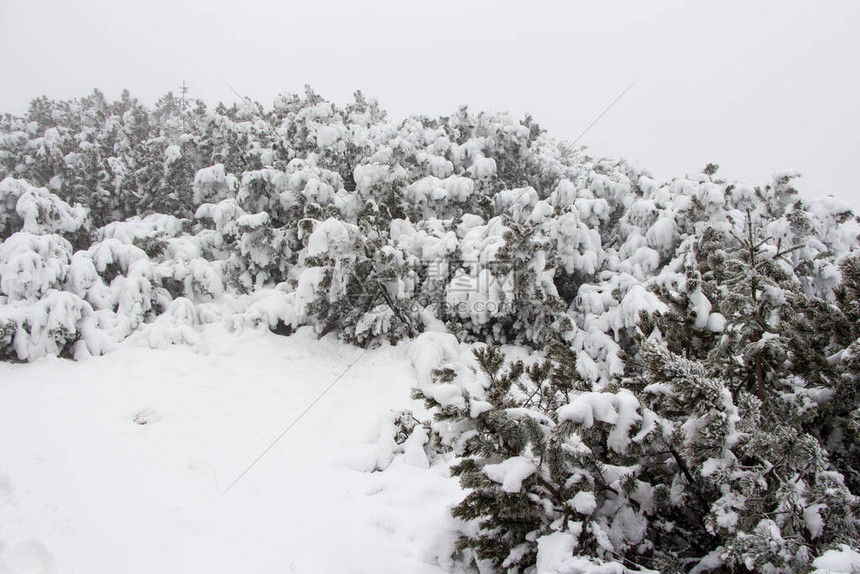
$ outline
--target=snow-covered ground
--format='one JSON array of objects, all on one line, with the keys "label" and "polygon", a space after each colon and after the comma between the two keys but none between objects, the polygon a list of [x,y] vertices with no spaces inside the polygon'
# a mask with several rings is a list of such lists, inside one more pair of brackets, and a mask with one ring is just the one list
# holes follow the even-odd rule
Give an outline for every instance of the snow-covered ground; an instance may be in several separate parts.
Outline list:
[{"label": "snow-covered ground", "polygon": [[362,351],[331,339],[317,340],[307,328],[288,338],[263,331],[229,333],[219,326],[208,326],[202,333],[208,349],[202,353],[180,346],[155,351],[128,341],[106,356],[78,362],[47,358],[32,364],[0,365],[0,573],[306,572],[440,572],[433,555],[451,541],[448,507],[462,496],[455,479],[406,464],[399,457],[383,472],[367,472],[379,461],[390,461],[390,438],[374,439],[391,419],[391,411],[416,405],[408,398],[416,377],[404,346],[369,350],[299,422],[227,493],[225,489]]}]

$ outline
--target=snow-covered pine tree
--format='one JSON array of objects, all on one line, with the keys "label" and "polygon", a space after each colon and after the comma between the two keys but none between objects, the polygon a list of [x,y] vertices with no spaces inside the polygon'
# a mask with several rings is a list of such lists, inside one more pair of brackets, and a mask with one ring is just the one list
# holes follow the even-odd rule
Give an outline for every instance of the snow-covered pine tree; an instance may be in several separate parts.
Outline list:
[{"label": "snow-covered pine tree", "polygon": [[308,234],[306,256],[302,263],[310,268],[306,272],[313,277],[313,296],[306,311],[321,333],[337,331],[349,341],[360,346],[368,346],[383,338],[395,342],[402,338],[417,335],[417,309],[414,300],[416,274],[401,251],[387,243],[385,235],[377,235],[368,227],[359,227],[330,218],[322,222],[304,221],[303,225],[311,227]]},{"label": "snow-covered pine tree", "polygon": [[[838,351],[856,343],[856,329],[849,318],[856,314],[857,260],[843,261],[843,284],[836,292],[836,304],[805,295],[784,258],[790,251],[757,238],[750,222],[743,237],[729,238],[712,228],[686,256],[686,272],[672,289],[655,283],[666,309],[640,315],[638,342],[628,359],[626,376],[600,391],[582,380],[576,368],[576,357],[558,340],[549,347],[549,364],[506,363],[498,348],[476,349],[476,362],[486,378],[480,388],[463,386],[462,401],[439,401],[431,388],[416,392],[435,416],[436,446],[461,458],[452,470],[470,492],[453,514],[469,523],[459,544],[498,569],[519,571],[538,560],[542,539],[563,537],[580,553],[666,571],[749,570],[797,571],[808,568],[814,558],[830,548],[858,541],[860,499],[848,488],[856,471],[856,450],[844,437],[856,436],[856,364],[851,350]],[[437,372],[437,386],[451,384],[455,372]],[[767,331],[781,336],[776,351],[765,346]],[[733,366],[726,368],[727,347],[750,349],[735,353]],[[809,327],[828,324],[835,337]],[[835,365],[820,371],[828,356]],[[578,502],[588,513],[572,513]],[[757,367],[756,351],[764,353]]]},{"label": "snow-covered pine tree", "polygon": [[[702,551],[690,564],[699,564],[699,570],[721,567],[730,571],[757,570],[796,571],[806,569],[813,558],[829,547],[858,540],[858,499],[845,487],[843,476],[832,468],[825,451],[816,438],[765,411],[755,394],[743,389],[733,390],[731,383],[709,375],[705,364],[676,356],[652,340],[642,345],[642,359],[646,365],[641,394],[644,403],[659,416],[662,438],[671,456],[663,460],[664,469],[677,473],[671,484],[669,506],[665,512],[677,525],[684,522],[688,537]],[[663,561],[671,560],[672,553],[663,555]],[[668,548],[662,543],[660,554]],[[693,506],[695,514],[686,513]]]},{"label": "snow-covered pine tree", "polygon": [[498,228],[502,230],[501,240],[476,249],[476,245],[485,238],[466,243],[474,259],[461,260],[469,272],[454,277],[447,289],[446,318],[450,327],[468,337],[493,343],[521,343],[543,345],[553,330],[562,331],[570,327],[570,320],[563,315],[564,305],[552,280],[556,264],[552,244],[539,234],[537,225],[530,223],[519,223],[509,217],[503,217]]},{"label": "snow-covered pine tree", "polygon": [[[575,354],[559,339],[548,345],[548,359],[527,365],[520,361],[507,363],[499,347],[478,347],[473,353],[482,374],[481,381],[462,390],[462,401],[441,403],[432,388],[414,393],[434,414],[434,443],[443,450],[451,449],[460,461],[451,468],[470,492],[453,510],[454,516],[469,523],[457,545],[498,571],[521,572],[536,564],[543,542],[562,536],[578,554],[612,561],[629,553],[640,554],[651,548],[645,541],[647,512],[656,512],[649,489],[636,480],[635,460],[643,456],[647,436],[654,430],[654,421],[644,418],[635,397],[627,390],[597,391],[577,374]],[[453,372],[437,371],[437,385],[452,381]]]},{"label": "snow-covered pine tree", "polygon": [[[842,260],[843,282],[834,292],[835,301],[820,298],[810,293],[799,279],[787,255],[803,247],[799,245],[786,249],[779,241],[775,246],[770,238],[757,238],[748,213],[746,235],[736,237],[737,248],[726,250],[726,237],[707,232],[701,241],[703,288],[715,303],[713,311],[722,311],[719,322],[724,324],[707,357],[710,373],[725,377],[736,390],[745,389],[759,397],[764,413],[776,416],[786,424],[817,437],[857,494],[856,460],[846,453],[853,451],[850,415],[858,406],[856,375],[851,373],[850,350],[858,338],[854,311],[857,289],[856,257]],[[669,330],[661,330],[670,340],[676,336]],[[808,266],[802,259],[797,265],[802,269]]]},{"label": "snow-covered pine tree", "polygon": [[[721,335],[703,348],[681,344],[682,339],[697,340],[686,313],[677,307],[642,319],[641,328],[684,354],[697,357],[700,373],[721,382],[725,405],[737,405],[734,447],[708,447],[707,441],[675,449],[690,471],[691,476],[721,495],[706,518],[707,531],[724,536],[711,558],[734,570],[741,568],[805,569],[811,559],[830,545],[858,540],[857,497],[845,486],[854,484],[856,459],[851,460],[851,443],[844,440],[844,433],[850,434],[850,413],[857,409],[856,384],[840,370],[837,352],[854,342],[843,311],[845,294],[851,291],[853,258],[843,262],[843,286],[836,290],[841,306],[805,294],[786,256],[797,248],[770,245],[770,239],[757,237],[748,211],[745,236],[736,236],[737,248],[725,250],[726,237],[706,231],[701,242],[703,281],[687,284],[687,293],[701,299],[703,290],[720,311]],[[642,380],[647,390],[668,377],[663,364],[680,364],[681,359],[649,341],[641,349],[647,368]],[[677,400],[677,390],[660,392],[647,404],[663,417],[673,418],[660,404]],[[699,429],[702,424],[681,411],[683,427]],[[678,403],[685,409],[702,403],[690,395]],[[729,431],[717,429],[712,437],[727,436]],[[701,447],[700,459],[690,458]]]},{"label": "snow-covered pine tree", "polygon": [[843,476],[853,494],[860,496],[860,256],[844,258],[840,265],[842,281],[834,291],[834,301],[802,296],[792,293],[787,297],[792,304],[792,313],[786,317],[787,331],[796,335],[790,339],[789,353],[791,374],[808,383],[786,395],[805,431],[815,436],[827,451],[832,462]]}]

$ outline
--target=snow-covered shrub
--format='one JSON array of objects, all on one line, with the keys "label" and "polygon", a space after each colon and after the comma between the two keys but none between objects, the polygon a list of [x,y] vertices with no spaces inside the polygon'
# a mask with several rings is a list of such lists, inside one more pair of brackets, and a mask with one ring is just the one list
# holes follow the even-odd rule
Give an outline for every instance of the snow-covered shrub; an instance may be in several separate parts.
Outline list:
[{"label": "snow-covered shrub", "polygon": [[242,216],[236,220],[237,229],[241,235],[237,244],[238,248],[229,262],[230,269],[235,272],[238,282],[247,289],[259,288],[268,283],[277,283],[286,278],[292,258],[291,235],[286,229],[270,227],[267,213]]},{"label": "snow-covered shrub", "polygon": [[561,572],[581,554],[663,570],[802,571],[827,550],[860,540],[856,447],[858,402],[856,386],[856,305],[849,303],[858,290],[857,258],[843,261],[844,278],[835,304],[806,296],[782,266],[789,251],[769,250],[747,222],[747,235],[731,245],[712,231],[687,257],[687,273],[664,278],[652,287],[666,304],[639,312],[637,344],[631,349],[625,375],[603,384],[580,365],[583,356],[556,339],[547,348],[548,360],[507,361],[498,348],[476,348],[474,354],[483,377],[475,380],[454,356],[419,365],[434,376],[415,390],[433,414],[431,446],[456,457],[452,471],[470,493],[452,512],[467,523],[459,547],[500,569],[523,569],[541,560],[542,540],[564,541],[568,558],[553,557]]},{"label": "snow-covered shrub", "polygon": [[430,176],[420,179],[405,187],[402,195],[410,205],[410,211],[423,219],[434,217],[443,218],[462,215],[469,212],[472,206],[470,201],[474,192],[474,182],[471,178],[454,175],[450,175],[443,179],[434,176]]},{"label": "snow-covered shrub", "polygon": [[31,361],[47,355],[75,358],[100,354],[112,347],[112,339],[101,330],[92,307],[79,297],[71,293],[51,289],[38,300],[32,301],[22,300],[10,302],[0,307],[0,358]]},{"label": "snow-covered shrub", "polygon": [[172,257],[157,265],[155,269],[163,287],[175,297],[183,296],[194,301],[214,301],[219,300],[226,290],[225,264],[221,261],[211,261],[201,257]]},{"label": "snow-covered shrub", "polygon": [[[88,295],[93,297],[91,305],[113,313],[110,330],[118,340],[123,339],[144,323],[149,321],[166,308],[171,299],[170,293],[161,285],[154,264],[143,250],[114,238],[109,238],[93,244],[80,258],[75,254],[75,261],[80,271],[81,284],[71,288],[84,289]],[[91,280],[93,270],[97,276]]]},{"label": "snow-covered shrub", "polygon": [[[662,441],[669,453],[666,463],[677,467],[678,478],[669,486],[670,504],[664,511],[664,517],[671,517],[674,529],[684,523],[688,541],[695,538],[708,555],[697,557],[712,568],[718,565],[731,569],[798,571],[807,568],[812,559],[833,544],[857,539],[860,534],[857,516],[860,500],[846,488],[843,476],[832,467],[825,450],[815,437],[808,434],[784,413],[770,412],[770,405],[745,391],[732,388],[732,379],[725,381],[708,376],[706,365],[677,357],[651,341],[643,346],[643,359],[646,365],[642,394],[648,406],[661,418]],[[688,514],[689,505],[697,509],[694,517]],[[668,562],[675,558],[667,554],[662,560]],[[826,523],[819,513],[827,512]]]},{"label": "snow-covered shrub", "polygon": [[17,201],[29,187],[25,181],[16,179],[11,177],[6,177],[0,183],[0,238],[4,239],[17,231],[21,230],[23,222],[16,210]]},{"label": "snow-covered shrub", "polygon": [[82,229],[86,230],[89,225],[87,210],[79,205],[71,206],[46,188],[37,188],[22,180],[9,177],[0,182],[0,237],[4,238],[19,230],[30,233],[41,234],[57,233],[70,235]]},{"label": "snow-covered shrub", "polygon": [[217,204],[203,204],[197,209],[196,216],[197,220],[212,220],[216,230],[207,237],[208,249],[212,251],[211,256],[217,258],[222,255],[226,260],[224,269],[228,279],[234,287],[246,291],[251,291],[261,288],[267,284],[275,284],[285,280],[294,259],[291,247],[295,242],[296,232],[282,227],[273,227],[266,211],[248,215],[238,204],[236,200],[225,200]]},{"label": "snow-covered shrub", "polygon": [[563,306],[553,282],[555,261],[545,241],[538,234],[534,225],[516,223],[512,218],[506,218],[498,224],[499,241],[485,242],[481,240],[466,245],[471,251],[463,250],[464,265],[471,267],[470,273],[455,276],[447,287],[446,298],[447,318],[454,324],[459,323],[463,332],[474,337],[502,343],[511,342],[542,344],[551,328],[564,329],[569,325],[562,314]]},{"label": "snow-covered shrub", "polygon": [[132,339],[142,341],[152,348],[165,348],[171,345],[184,344],[198,351],[205,351],[206,347],[201,334],[195,327],[200,324],[198,313],[193,303],[184,297],[178,297],[169,303],[166,310],[151,322],[142,326],[132,334]]},{"label": "snow-covered shrub", "polygon": [[[399,415],[390,438],[394,446],[372,466],[386,469],[392,452],[422,466],[450,465],[469,492],[455,510],[463,530],[459,558],[485,569],[544,572],[657,570],[798,571],[829,564],[858,545],[856,496],[860,493],[860,263],[860,219],[834,198],[807,200],[796,191],[797,173],[778,174],[763,187],[716,178],[717,165],[663,183],[629,161],[594,158],[552,139],[529,116],[518,123],[505,114],[474,113],[464,107],[440,118],[414,116],[397,123],[359,93],[343,108],[307,89],[303,95],[281,95],[271,108],[189,105],[170,93],[149,109],[126,94],[110,103],[98,92],[70,103],[38,98],[24,117],[0,117],[0,121],[0,356],[10,360],[31,360],[48,355],[79,357],[102,353],[129,336],[156,348],[179,343],[205,350],[200,325],[223,320],[231,329],[258,325],[286,335],[303,324],[360,345],[417,336],[412,352],[419,382],[417,392],[435,417],[421,423]],[[529,345],[523,348],[467,347],[472,342]]]},{"label": "snow-covered shrub", "polygon": [[224,165],[219,163],[209,167],[199,169],[194,177],[193,190],[193,200],[195,207],[205,203],[217,203],[225,199],[229,199],[235,196],[235,193],[238,186],[238,180],[234,175],[226,173]]},{"label": "snow-covered shrub", "polygon": [[286,173],[268,168],[262,170],[246,171],[242,176],[241,182],[236,197],[236,202],[242,209],[249,213],[267,213],[271,218],[280,220],[282,211],[287,205],[282,205],[282,195],[287,192],[289,179]]},{"label": "snow-covered shrub", "polygon": [[96,240],[116,239],[124,243],[140,245],[149,242],[154,242],[159,239],[178,236],[185,230],[188,220],[165,214],[155,213],[143,217],[137,216],[126,219],[122,221],[112,222],[93,232]]},{"label": "snow-covered shrub", "polygon": [[417,315],[414,300],[416,276],[401,250],[386,244],[386,238],[382,236],[375,238],[369,237],[356,226],[331,219],[315,223],[307,242],[305,265],[314,265],[318,272],[315,276],[314,286],[315,296],[306,311],[320,332],[338,331],[349,341],[364,346],[382,338],[394,341],[416,334],[415,324]]},{"label": "snow-covered shrub", "polygon": [[11,301],[40,298],[50,290],[59,288],[65,279],[72,252],[72,245],[60,235],[37,235],[27,232],[18,232],[5,239],[0,246],[0,291]]},{"label": "snow-covered shrub", "polygon": [[459,461],[451,469],[469,493],[452,514],[468,523],[457,548],[471,551],[478,560],[489,562],[495,570],[522,571],[540,561],[548,561],[548,537],[569,537],[568,556],[553,558],[561,562],[574,561],[573,553],[602,557],[608,561],[644,541],[645,534],[643,520],[636,510],[617,512],[630,502],[629,492],[621,489],[626,465],[653,428],[653,421],[644,421],[637,401],[630,391],[597,392],[575,372],[575,355],[557,340],[550,345],[549,359],[525,365],[521,360],[505,365],[505,358],[498,347],[478,347],[473,352],[482,375],[476,380],[469,370],[457,364],[433,370],[433,379],[415,392],[434,414],[431,444],[444,452],[451,451]]},{"label": "snow-covered shrub", "polygon": [[492,564],[496,570],[522,570],[538,562],[546,537],[564,537],[568,554],[561,564],[582,555],[664,570],[710,569],[795,571],[808,567],[812,560],[830,547],[858,540],[860,499],[849,491],[818,439],[763,411],[761,402],[751,393],[733,390],[729,382],[708,375],[706,365],[671,354],[654,339],[642,344],[643,371],[629,382],[599,390],[578,375],[575,355],[559,340],[549,346],[549,360],[507,362],[498,348],[480,347],[473,352],[483,377],[476,379],[456,363],[433,370],[433,380],[415,391],[434,415],[430,445],[457,458],[451,469],[469,493],[452,513],[466,522],[458,548]]}]

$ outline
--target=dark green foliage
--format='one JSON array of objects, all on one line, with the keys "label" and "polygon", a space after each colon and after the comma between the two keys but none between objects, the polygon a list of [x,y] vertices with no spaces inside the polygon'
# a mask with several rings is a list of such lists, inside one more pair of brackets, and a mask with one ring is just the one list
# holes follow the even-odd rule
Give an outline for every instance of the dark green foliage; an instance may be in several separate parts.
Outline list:
[{"label": "dark green foliage", "polygon": [[[193,241],[169,231],[136,237],[137,220],[111,230],[111,242],[131,242],[151,260],[122,301],[136,309],[129,330],[153,319],[181,296],[212,302],[227,283],[234,293],[254,297],[264,289],[276,304],[256,309],[274,332],[287,335],[302,322],[361,346],[411,337],[443,320],[461,341],[489,343],[474,350],[474,365],[437,363],[427,388],[415,391],[433,415],[425,423],[404,412],[395,417],[394,443],[402,445],[418,428],[429,431],[429,447],[455,460],[451,469],[468,493],[453,514],[469,524],[458,544],[461,557],[487,560],[496,570],[523,571],[533,567],[544,535],[569,536],[582,556],[677,573],[713,563],[722,571],[804,571],[817,555],[842,543],[857,547],[860,474],[860,257],[844,257],[839,287],[835,251],[849,248],[850,212],[830,207],[826,216],[804,206],[788,173],[761,188],[724,184],[709,163],[701,175],[663,185],[629,163],[565,153],[529,116],[519,123],[462,108],[447,118],[410,117],[398,126],[383,125],[384,111],[358,91],[347,107],[334,106],[307,87],[303,94],[281,96],[269,110],[252,101],[212,109],[167,94],[150,110],[125,93],[113,103],[98,92],[73,101],[34,100],[25,117],[0,117],[0,177],[21,178],[41,188],[33,225],[81,250],[109,235],[104,224],[160,211],[180,216]],[[130,259],[106,253],[86,255],[72,278],[63,266],[49,289],[76,288],[98,306],[98,324],[121,304],[104,296],[111,281],[129,277]],[[0,237],[6,239],[25,225],[17,203],[23,188],[12,181],[0,199]],[[0,322],[0,359],[12,360],[32,323]],[[50,328],[45,334],[50,351],[65,357],[79,341],[78,326]],[[451,288],[453,274],[465,272],[470,281],[487,270],[491,285],[464,293]],[[42,263],[8,250],[5,277]],[[528,344],[540,355],[510,361],[498,344]],[[9,309],[41,304],[40,293],[22,291]],[[539,204],[511,205],[512,189],[522,190]],[[86,259],[98,256],[98,277],[86,278]],[[488,313],[476,312],[476,303],[502,303]],[[170,274],[175,252],[181,252],[180,273]],[[430,275],[433,263],[449,271]],[[309,237],[324,228],[311,250]]]},{"label": "dark green foliage", "polygon": [[[538,279],[541,273],[554,270],[555,264],[548,242],[537,237],[536,225],[518,223],[505,215],[504,222],[505,228],[504,245],[499,249],[489,270],[496,284],[488,287],[497,287],[506,292],[505,299],[492,314],[493,321],[483,324],[475,324],[466,318],[465,325],[470,332],[479,334],[476,339],[494,343],[522,343],[540,346],[544,344],[553,330],[563,331],[569,328],[569,320],[563,313],[565,305],[554,289],[550,289]],[[449,317],[458,318],[455,313],[449,313]]]},{"label": "dark green foliage", "polygon": [[[468,214],[481,216],[485,221],[501,215],[492,197],[499,189],[531,184],[546,198],[558,178],[537,150],[551,143],[531,116],[517,123],[496,114],[472,113],[465,107],[447,118],[405,120],[400,143],[357,137],[357,130],[377,130],[385,119],[385,111],[358,91],[346,106],[333,105],[307,86],[303,94],[283,95],[268,110],[254,101],[208,108],[201,102],[187,102],[170,92],[151,107],[144,106],[127,92],[111,103],[100,91],[76,100],[60,101],[44,97],[34,100],[25,117],[4,116],[0,121],[0,176],[13,175],[37,186],[48,186],[60,199],[87,207],[93,230],[138,215],[164,213],[192,219],[202,203],[234,199],[247,214],[266,213],[269,221],[259,226],[217,225],[205,216],[196,225],[218,231],[207,256],[225,260],[229,286],[243,293],[288,280],[302,246],[299,238],[302,219],[324,220],[330,217],[362,224],[371,237],[385,237],[393,220],[440,218],[456,233],[456,221]],[[535,263],[542,259],[550,276],[555,266],[552,253],[533,225],[509,221],[502,266],[493,272],[497,281],[516,281],[514,297],[489,325],[446,312],[444,291],[425,292],[421,307],[431,304],[435,314],[468,339],[540,345],[550,326],[563,331],[562,300],[536,282]],[[496,162],[497,175],[474,180],[475,191],[454,201],[438,200],[431,209],[406,199],[406,187],[426,175],[426,162],[417,156],[429,144],[419,127],[461,144],[480,139],[482,149],[474,151]],[[195,174],[219,163],[228,182],[210,183],[200,194],[195,191]],[[339,308],[325,314],[324,330],[357,322],[355,309]],[[452,149],[439,148],[438,157],[456,163],[455,176],[468,176],[471,159]],[[349,299],[384,297],[384,293],[372,282],[347,288]],[[323,125],[349,131],[334,144],[319,146],[317,129]],[[21,227],[12,203],[3,206],[3,238]],[[361,185],[356,180],[358,169],[386,166],[389,175]],[[353,275],[357,282],[365,282],[371,272],[358,267]],[[73,245],[85,248],[91,240],[85,232]],[[396,323],[409,323],[398,310]]]},{"label": "dark green foliage", "polygon": [[[860,264],[855,257],[842,261],[843,280],[832,303],[805,294],[786,261],[793,248],[772,245],[748,224],[746,236],[733,238],[705,230],[689,257],[682,284],[653,288],[668,307],[664,312],[643,313],[624,376],[600,392],[578,375],[575,355],[564,341],[553,338],[545,345],[546,359],[527,366],[521,361],[508,362],[498,347],[479,347],[473,352],[484,381],[480,397],[464,391],[465,408],[442,405],[417,392],[445,429],[462,428],[464,441],[437,438],[433,444],[460,457],[452,470],[468,493],[452,514],[476,526],[457,545],[501,571],[522,571],[535,563],[539,537],[555,532],[576,534],[578,553],[672,572],[688,571],[702,561],[715,561],[724,572],[803,571],[826,549],[860,543],[860,500],[857,496],[859,408],[858,400],[858,295],[860,291]],[[581,514],[572,500],[581,492],[593,497],[594,510]],[[724,313],[725,322],[703,321],[701,295],[711,302],[710,313]],[[522,482],[507,482],[506,464],[525,468]],[[438,381],[454,382],[454,371],[438,372]],[[599,417],[610,404],[620,416]],[[481,401],[490,403],[475,415],[473,407]]]},{"label": "dark green foliage", "polygon": [[412,296],[402,296],[396,290],[401,281],[411,279],[414,273],[406,263],[402,253],[386,244],[385,237],[358,233],[357,229],[351,228],[350,245],[342,245],[343,250],[335,254],[326,253],[307,262],[324,268],[322,279],[316,288],[316,297],[308,306],[307,312],[321,328],[322,333],[337,331],[349,342],[362,346],[374,345],[383,337],[394,343],[405,337],[416,335],[416,307]]},{"label": "dark green foliage", "polygon": [[[534,564],[537,551],[536,538],[554,530],[556,525],[587,517],[578,514],[568,502],[580,491],[591,492],[596,488],[608,488],[601,478],[595,479],[591,472],[599,463],[590,453],[583,451],[571,452],[568,439],[575,428],[569,423],[557,421],[556,407],[568,402],[568,394],[575,386],[584,391],[588,387],[575,373],[575,356],[562,341],[553,341],[549,346],[549,359],[526,367],[521,360],[507,364],[499,347],[479,347],[474,350],[475,358],[485,378],[485,397],[492,407],[475,417],[470,416],[469,409],[443,408],[418,390],[416,397],[425,399],[428,408],[436,410],[436,419],[440,421],[472,420],[475,432],[456,450],[462,460],[451,468],[469,494],[453,511],[454,517],[477,521],[479,527],[477,535],[460,538],[458,550],[471,550],[479,559],[488,560],[498,570],[520,571]],[[516,458],[520,464],[533,465],[534,471],[528,474],[517,491],[511,491],[484,472],[487,466]],[[605,449],[606,429],[595,429],[587,438],[599,450]],[[433,372],[437,383],[453,381],[453,370]],[[573,482],[569,479],[577,473],[591,478]],[[465,393],[466,404],[477,398]],[[523,413],[522,405],[529,406],[530,414]]]}]

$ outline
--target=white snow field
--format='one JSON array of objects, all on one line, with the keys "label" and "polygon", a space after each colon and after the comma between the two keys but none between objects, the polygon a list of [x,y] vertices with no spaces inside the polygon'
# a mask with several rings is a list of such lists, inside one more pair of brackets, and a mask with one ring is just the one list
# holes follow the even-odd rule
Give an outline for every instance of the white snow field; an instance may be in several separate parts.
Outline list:
[{"label": "white snow field", "polygon": [[47,357],[31,364],[0,364],[0,573],[226,573],[441,572],[437,558],[454,536],[448,508],[463,496],[455,479],[448,477],[444,465],[430,472],[395,459],[385,472],[367,472],[391,462],[393,441],[389,430],[392,410],[418,406],[408,397],[416,376],[404,345],[370,350],[329,391],[228,493],[224,490],[362,351],[328,338],[319,341],[307,327],[289,338],[254,330],[230,334],[221,326],[207,326],[202,333],[208,350],[198,353],[183,345],[156,351],[127,340],[106,356],[75,362]]}]

